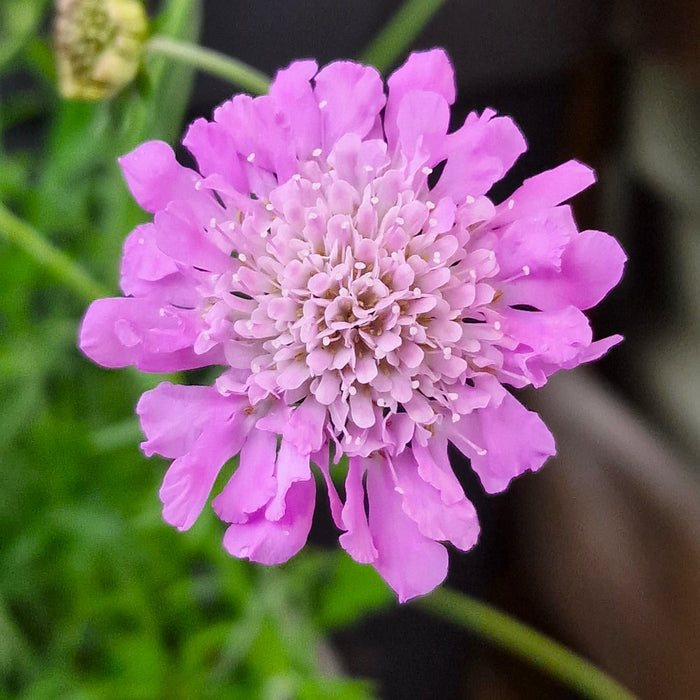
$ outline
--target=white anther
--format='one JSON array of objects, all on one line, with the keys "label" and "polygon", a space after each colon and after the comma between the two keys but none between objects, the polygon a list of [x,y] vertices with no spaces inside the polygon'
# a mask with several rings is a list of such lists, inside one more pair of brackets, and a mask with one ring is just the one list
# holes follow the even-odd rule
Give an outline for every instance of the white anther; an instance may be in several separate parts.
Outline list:
[{"label": "white anther", "polygon": [[382,398],[378,398],[376,402],[377,406],[381,407],[382,408],[387,407],[387,402]]},{"label": "white anther", "polygon": [[238,273],[234,273],[232,276],[232,282],[234,283],[238,283],[240,280],[239,274]]},{"label": "white anther", "polygon": [[475,198],[473,196],[469,195],[467,195],[466,199],[466,203],[468,204],[472,204],[475,202]]},{"label": "white anther", "polygon": [[422,294],[422,292],[420,288],[419,287],[415,287],[413,290],[413,296],[417,298],[421,296]]},{"label": "white anther", "polygon": [[427,166],[424,166],[421,171],[422,173],[423,174],[427,176],[431,174],[433,171],[433,169]]},{"label": "white anther", "polygon": [[451,417],[452,422],[454,423],[459,422],[459,421],[461,418],[460,414],[454,413],[453,413]]},{"label": "white anther", "polygon": [[499,330],[501,329],[501,325],[500,321],[495,321],[493,325],[493,326],[495,330]]},{"label": "white anther", "polygon": [[401,226],[404,225],[405,221],[402,217],[396,217],[395,221],[397,225]]},{"label": "white anther", "polygon": [[414,389],[418,389],[420,385],[420,382],[417,380],[413,380],[411,383],[411,387]]},{"label": "white anther", "polygon": [[236,224],[234,220],[230,221],[226,224],[226,228],[230,231],[234,231],[236,227]]},{"label": "white anther", "polygon": [[430,211],[432,211],[434,208],[435,210],[435,204],[431,201],[429,200],[425,202],[426,208]]},{"label": "white anther", "polygon": [[357,391],[356,387],[352,386],[351,385],[348,389],[348,393],[352,396],[353,396],[357,394]]},{"label": "white anther", "polygon": [[527,276],[530,274],[530,267],[527,265],[525,265],[521,267],[523,274]]},{"label": "white anther", "polygon": [[393,313],[398,314],[400,313],[401,309],[399,305],[399,304],[396,303],[392,305],[391,309]]},{"label": "white anther", "polygon": [[312,151],[312,156],[314,157],[318,157],[322,154],[322,150],[321,148],[317,148]]},{"label": "white anther", "polygon": [[243,253],[239,253],[238,256],[238,260],[242,263],[246,262],[247,260],[247,256]]},{"label": "white anther", "polygon": [[362,262],[363,261],[359,261],[354,263],[354,268],[358,270],[362,270],[366,268],[366,263]]},{"label": "white anther", "polygon": [[293,180],[297,182],[299,182],[301,179],[301,175],[297,173],[295,173],[292,177]]},{"label": "white anther", "polygon": [[515,202],[513,199],[510,199],[507,204],[508,209],[511,210],[514,208]]},{"label": "white anther", "polygon": [[268,211],[272,211],[274,210],[274,206],[270,203],[269,202],[265,205],[265,209]]},{"label": "white anther", "polygon": [[418,330],[416,326],[411,326],[409,329],[409,333],[411,336],[415,336],[417,334]]},{"label": "white anther", "polygon": [[458,394],[454,392],[448,392],[447,395],[446,395],[449,400],[454,401],[458,399]]},{"label": "white anther", "polygon": [[324,109],[327,105],[328,104],[327,100],[323,99],[325,100],[321,100],[318,104],[319,109]]},{"label": "white anther", "polygon": [[309,212],[308,219],[311,220],[315,220],[318,218],[318,214],[315,212],[311,212],[310,214]]},{"label": "white anther", "polygon": [[312,183],[312,190],[316,191],[320,190],[321,186],[321,183],[319,182],[316,182]]},{"label": "white anther", "polygon": [[166,315],[166,311],[165,308],[161,307],[158,312],[160,317],[164,317]]},{"label": "white anther", "polygon": [[323,338],[322,343],[323,345],[327,347],[328,346],[331,344],[331,340],[330,337],[327,336]]},{"label": "white anther", "polygon": [[202,186],[202,181],[197,181],[194,186],[197,191],[201,190]]},{"label": "white anther", "polygon": [[341,287],[338,292],[339,296],[343,297],[347,297],[349,294],[348,290],[344,287]]},{"label": "white anther", "polygon": [[447,347],[443,349],[443,356],[446,360],[447,359],[451,358],[452,354],[452,351],[450,347]]},{"label": "white anther", "polygon": [[376,196],[372,196],[370,199],[371,204],[373,205],[377,205],[379,202],[379,198]]},{"label": "white anther", "polygon": [[253,152],[252,152],[247,156],[247,160],[250,164],[251,163],[255,160],[256,154]]},{"label": "white anther", "polygon": [[369,165],[365,165],[364,168],[365,172],[367,172],[368,173],[373,171],[374,170],[373,166]]}]

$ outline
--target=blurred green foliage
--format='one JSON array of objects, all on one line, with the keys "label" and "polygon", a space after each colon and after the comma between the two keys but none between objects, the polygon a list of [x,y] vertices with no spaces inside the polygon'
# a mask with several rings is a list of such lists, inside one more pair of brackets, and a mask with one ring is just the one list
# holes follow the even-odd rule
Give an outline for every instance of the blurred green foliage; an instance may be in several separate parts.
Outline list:
[{"label": "blurred green foliage", "polygon": [[[264,568],[230,558],[221,547],[224,526],[207,510],[190,532],[180,535],[161,521],[157,489],[167,463],[145,459],[138,449],[140,433],[132,411],[140,393],[160,380],[134,372],[101,370],[83,358],[75,347],[78,323],[86,304],[16,247],[0,239],[0,507],[0,696],[40,698],[332,698],[351,699],[373,697],[369,683],[341,678],[326,638],[329,632],[392,600],[373,569],[353,564],[344,553],[306,550],[281,568]],[[189,71],[152,58],[137,83],[108,103],[63,103],[55,91],[49,25],[52,8],[48,0],[1,0],[0,17],[0,201],[40,231],[115,292],[121,246],[128,231],[145,218],[128,194],[114,159],[143,140],[157,137],[173,143],[180,134],[192,76]],[[198,6],[188,0],[169,0],[156,20],[155,29],[169,36],[191,38],[198,26]]]}]

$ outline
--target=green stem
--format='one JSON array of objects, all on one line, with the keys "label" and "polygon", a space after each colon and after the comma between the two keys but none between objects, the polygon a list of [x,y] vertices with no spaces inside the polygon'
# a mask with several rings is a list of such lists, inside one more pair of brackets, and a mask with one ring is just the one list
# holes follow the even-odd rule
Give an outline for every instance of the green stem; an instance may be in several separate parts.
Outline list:
[{"label": "green stem", "polygon": [[380,72],[384,73],[393,66],[396,61],[416,37],[446,0],[407,0],[385,26],[374,40],[364,50],[360,56],[360,61],[375,66]]},{"label": "green stem", "polygon": [[414,605],[466,628],[501,647],[588,697],[598,700],[634,700],[635,696],[591,663],[562,646],[550,638],[488,605],[469,597],[440,587],[430,595],[417,600]]},{"label": "green stem", "polygon": [[164,55],[188,65],[224,79],[256,95],[267,93],[271,79],[263,73],[233,58],[216,51],[187,42],[162,35],[156,34],[147,41],[145,47],[146,53]]},{"label": "green stem", "polygon": [[56,247],[40,233],[27,223],[10,212],[4,205],[0,202],[0,232],[10,241],[16,244],[32,257],[37,263],[44,267],[60,281],[64,283],[89,302],[100,297],[110,296],[109,291],[96,282],[81,266]]}]

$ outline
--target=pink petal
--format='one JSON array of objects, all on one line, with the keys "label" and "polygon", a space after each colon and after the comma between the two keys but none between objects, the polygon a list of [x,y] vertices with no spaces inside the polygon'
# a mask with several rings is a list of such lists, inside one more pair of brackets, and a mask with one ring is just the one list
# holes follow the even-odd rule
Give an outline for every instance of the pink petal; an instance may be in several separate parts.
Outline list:
[{"label": "pink petal", "polygon": [[425,447],[415,441],[411,448],[417,464],[417,472],[423,480],[438,490],[444,503],[450,505],[458,502],[464,495],[462,487],[454,473],[448,459],[447,452],[447,442],[434,436]]},{"label": "pink petal", "polygon": [[248,192],[248,181],[241,161],[242,157],[238,152],[231,136],[220,124],[200,118],[191,123],[183,139],[183,144],[197,160],[198,169],[204,176],[219,175],[231,186],[241,192]]},{"label": "pink petal", "polygon": [[154,220],[158,248],[168,256],[190,267],[194,267],[214,272],[224,272],[231,269],[233,263],[229,252],[225,252],[215,245],[203,229],[203,223],[197,220],[196,214],[188,203],[182,202],[171,202],[165,209],[156,213]]},{"label": "pink petal", "polygon": [[392,459],[396,477],[396,489],[403,496],[402,509],[417,524],[421,534],[433,540],[449,541],[464,552],[476,544],[479,533],[479,526],[475,509],[471,502],[467,500],[462,491],[459,498],[448,504],[442,499],[439,491],[421,478],[416,468],[416,462],[411,450],[405,450],[402,454]]},{"label": "pink petal", "polygon": [[240,453],[239,464],[236,470],[222,491],[212,502],[215,512],[223,521],[233,523],[245,523],[253,513],[264,507],[276,492],[277,486],[274,474],[277,441],[274,433],[258,429],[252,429]]},{"label": "pink petal", "polygon": [[349,468],[345,483],[346,501],[341,514],[342,522],[346,532],[339,537],[340,544],[354,560],[360,563],[372,563],[377,558],[377,553],[369,527],[365,510],[365,490],[362,482],[364,471],[361,458],[352,456],[349,461]]},{"label": "pink petal", "polygon": [[311,476],[308,453],[304,454],[283,438],[278,453],[275,468],[275,474],[277,485],[277,492],[265,509],[265,518],[269,520],[280,520],[286,512],[286,498],[291,485],[296,482],[309,480]]},{"label": "pink petal", "polygon": [[310,395],[305,400],[293,410],[283,432],[284,439],[296,447],[299,452],[306,455],[319,451],[324,443],[324,430],[326,419],[326,407],[318,402]]},{"label": "pink petal", "polygon": [[233,456],[235,447],[230,423],[215,423],[206,427],[194,441],[187,453],[175,460],[166,472],[159,494],[163,507],[163,518],[170,524],[182,531],[190,528],[199,515],[209,495],[220,470],[224,463]]},{"label": "pink petal", "polygon": [[552,169],[545,171],[525,180],[522,186],[516,190],[510,198],[497,207],[497,212],[491,224],[495,226],[500,225],[534,214],[544,209],[556,206],[566,201],[595,182],[595,173],[591,168],[575,160],[571,160]]},{"label": "pink petal", "polygon": [[201,355],[195,354],[192,347],[199,331],[199,320],[193,312],[172,307],[164,308],[150,299],[130,298],[107,298],[97,300],[89,307],[81,325],[79,343],[80,349],[92,360],[106,367],[117,368],[133,365],[145,372],[166,372],[197,368],[222,362],[221,351],[217,348]]},{"label": "pink petal", "polygon": [[315,94],[321,110],[323,141],[322,147],[327,155],[340,137],[353,132],[361,137],[366,136],[374,125],[385,102],[382,80],[377,71],[372,67],[346,61],[337,61],[326,66],[317,73],[315,80]]},{"label": "pink petal", "polygon": [[310,530],[315,502],[315,483],[313,479],[294,482],[287,493],[285,515],[278,520],[268,520],[260,510],[246,522],[231,524],[226,530],[223,540],[224,547],[233,556],[268,565],[282,564],[296,554],[305,544]]},{"label": "pink petal", "polygon": [[396,491],[386,464],[375,460],[369,466],[367,476],[367,486],[369,502],[369,526],[377,554],[373,564],[379,573],[396,592],[401,603],[417,596],[427,594],[443,581],[447,573],[448,561],[447,551],[442,545],[421,534],[417,525],[403,510],[403,497]]},{"label": "pink petal", "polygon": [[[446,137],[450,116],[449,105],[440,94],[414,90],[405,95],[399,106],[396,120],[397,144],[410,162],[416,156],[421,155],[419,165],[426,163],[431,166],[441,161],[446,156]],[[389,140],[389,147],[394,144]]]},{"label": "pink petal", "polygon": [[452,428],[448,435],[451,442],[471,460],[472,467],[479,477],[486,491],[492,493],[503,491],[513,478],[528,470],[535,471],[543,465],[547,458],[555,454],[555,446],[553,437],[538,415],[525,409],[512,395],[506,392],[499,406],[490,405],[461,418]]},{"label": "pink petal", "polygon": [[462,128],[449,136],[447,162],[438,182],[432,192],[433,197],[438,198],[449,196],[456,202],[461,202],[468,195],[476,198],[487,193],[495,182],[501,179],[517,159],[526,149],[525,139],[515,123],[508,117],[493,117],[494,111],[487,110],[479,117],[471,113]]},{"label": "pink petal", "polygon": [[408,93],[415,91],[430,91],[442,97],[449,105],[453,104],[455,97],[455,84],[453,68],[445,51],[441,49],[433,49],[428,51],[411,53],[405,63],[400,67],[389,77],[387,82],[389,95],[387,101],[384,122],[385,130],[389,144],[396,144],[398,131],[396,124],[400,106]]},{"label": "pink petal", "polygon": [[136,408],[146,440],[141,443],[141,448],[148,457],[157,454],[167,458],[175,458],[186,454],[191,448],[195,441],[210,424],[227,422],[245,406],[245,398],[236,396],[222,396],[214,387],[193,385],[175,385],[168,382],[163,382],[156,387],[142,394]]},{"label": "pink petal", "polygon": [[305,159],[309,157],[314,149],[321,144],[321,115],[310,82],[317,72],[318,67],[315,61],[311,60],[293,62],[288,68],[278,71],[270,87],[269,95],[276,109],[283,114],[289,122],[298,158]]},{"label": "pink petal", "polygon": [[169,145],[161,141],[150,141],[142,144],[132,151],[118,159],[128,186],[135,199],[144,210],[153,213],[163,208],[172,200],[188,198],[194,191],[194,185],[200,178],[195,172],[180,165]]},{"label": "pink petal", "polygon": [[607,234],[599,231],[584,231],[570,242],[563,251],[561,262],[561,272],[551,271],[543,271],[519,278],[505,285],[503,291],[503,302],[509,304],[528,304],[543,310],[559,308],[563,306],[572,305],[585,310],[597,304],[619,281],[622,275],[626,259],[626,255],[616,240]]}]

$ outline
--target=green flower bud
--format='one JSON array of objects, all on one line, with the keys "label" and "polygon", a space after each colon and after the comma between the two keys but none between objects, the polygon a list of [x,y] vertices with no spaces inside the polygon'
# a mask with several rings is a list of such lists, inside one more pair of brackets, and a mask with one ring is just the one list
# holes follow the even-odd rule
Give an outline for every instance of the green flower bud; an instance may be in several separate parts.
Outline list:
[{"label": "green flower bud", "polygon": [[141,0],[56,0],[55,43],[59,91],[64,98],[84,100],[98,100],[112,96],[133,80],[137,72],[148,27],[148,23]]}]

